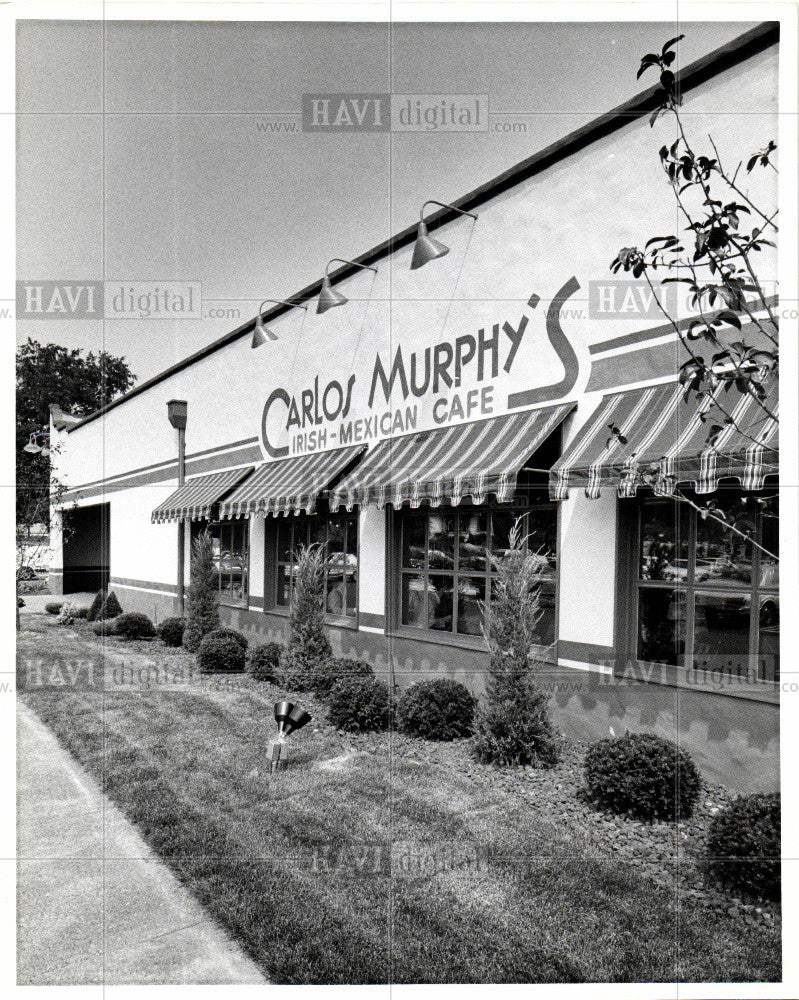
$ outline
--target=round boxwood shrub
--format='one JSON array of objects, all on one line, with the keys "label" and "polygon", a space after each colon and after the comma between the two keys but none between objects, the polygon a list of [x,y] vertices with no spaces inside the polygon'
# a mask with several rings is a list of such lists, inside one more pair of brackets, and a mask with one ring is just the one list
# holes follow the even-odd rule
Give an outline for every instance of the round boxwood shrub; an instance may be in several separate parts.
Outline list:
[{"label": "round boxwood shrub", "polygon": [[248,660],[248,671],[257,681],[274,682],[278,681],[280,659],[283,648],[281,644],[274,642],[270,642],[251,648]]},{"label": "round boxwood shrub", "polygon": [[153,623],[145,614],[137,612],[122,613],[116,617],[114,634],[120,637],[128,639],[147,639],[155,637],[156,633]]},{"label": "round boxwood shrub", "polygon": [[729,886],[774,899],[780,896],[781,806],[779,793],[759,794],[740,796],[713,817],[710,824],[706,845],[706,858],[712,870]]},{"label": "round boxwood shrub", "polygon": [[89,608],[85,606],[79,606],[74,609],[73,617],[76,619],[87,619]]},{"label": "round boxwood shrub", "polygon": [[336,728],[354,732],[361,732],[388,729],[390,717],[389,693],[385,684],[373,678],[359,677],[351,677],[338,682],[331,690],[328,715],[329,720]]},{"label": "round boxwood shrub", "polygon": [[406,734],[434,740],[449,740],[470,735],[473,729],[474,715],[476,700],[460,682],[446,679],[436,679],[415,684],[408,688],[400,697],[397,707],[397,725]]},{"label": "round boxwood shrub", "polygon": [[246,654],[249,644],[247,639],[244,635],[237,631],[223,626],[213,630],[205,634],[217,637],[227,637],[237,642],[241,647],[244,654]]},{"label": "round boxwood shrub", "polygon": [[172,647],[178,647],[182,645],[185,622],[185,618],[181,617],[168,617],[161,622],[158,631],[159,638],[163,641],[165,645]]},{"label": "round boxwood shrub", "polygon": [[585,777],[589,795],[598,807],[620,814],[626,814],[644,820],[679,820],[690,816],[701,789],[701,779],[692,759],[672,742],[652,734],[628,734],[623,737],[599,741],[589,749],[584,760]]},{"label": "round boxwood shrub", "polygon": [[201,671],[205,673],[223,672],[227,673],[240,672],[244,670],[245,662],[245,650],[240,641],[231,635],[224,634],[225,630],[215,630],[204,636],[200,643],[197,653],[197,661]]},{"label": "round boxwood shrub", "polygon": [[356,677],[373,678],[373,672],[371,667],[366,661],[343,658],[332,658],[316,663],[311,673],[310,688],[320,697],[326,698],[338,682]]},{"label": "round boxwood shrub", "polygon": [[92,626],[94,633],[99,636],[111,636],[115,634],[116,622],[116,618],[114,618],[95,621]]},{"label": "round boxwood shrub", "polygon": [[44,607],[47,614],[55,616],[60,613],[64,602],[47,602]]}]

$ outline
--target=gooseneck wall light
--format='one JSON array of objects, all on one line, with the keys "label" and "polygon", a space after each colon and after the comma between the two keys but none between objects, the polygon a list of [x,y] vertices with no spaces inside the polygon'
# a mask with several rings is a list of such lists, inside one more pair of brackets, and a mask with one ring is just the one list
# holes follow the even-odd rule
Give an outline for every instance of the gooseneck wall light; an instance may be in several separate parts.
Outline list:
[{"label": "gooseneck wall light", "polygon": [[420,211],[420,220],[410,268],[414,270],[423,266],[427,263],[443,256],[450,252],[450,248],[439,241],[429,236],[427,226],[424,220],[424,210],[429,205],[437,205],[462,215],[470,216],[473,220],[477,220],[477,215],[473,213],[464,211],[450,205],[434,200],[428,200],[423,205]]},{"label": "gooseneck wall light", "polygon": [[276,300],[266,299],[260,304],[250,346],[254,349],[268,342],[279,340],[278,335],[268,327],[264,326],[263,319],[263,315],[264,306],[268,303],[297,307],[306,310],[306,306],[296,303],[280,300]]},{"label": "gooseneck wall light", "polygon": [[50,455],[49,443],[39,444],[38,439],[46,439],[47,436],[45,432],[31,432],[28,443],[22,447],[24,452],[31,454],[41,454],[45,457]]},{"label": "gooseneck wall light", "polygon": [[331,264],[337,262],[372,271],[376,274],[378,269],[376,268],[339,258],[332,258],[326,266],[316,310],[317,314],[322,314],[331,308],[345,304],[349,300],[342,293],[331,287],[329,275],[329,268]]}]

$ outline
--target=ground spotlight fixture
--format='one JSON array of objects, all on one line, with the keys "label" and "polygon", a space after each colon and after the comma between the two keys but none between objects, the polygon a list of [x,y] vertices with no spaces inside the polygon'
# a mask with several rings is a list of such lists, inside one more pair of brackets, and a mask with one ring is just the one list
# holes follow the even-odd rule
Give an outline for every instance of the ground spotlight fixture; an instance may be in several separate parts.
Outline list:
[{"label": "ground spotlight fixture", "polygon": [[328,272],[330,265],[335,262],[339,262],[360,268],[370,270],[377,274],[376,268],[339,258],[332,258],[326,266],[317,305],[317,314],[322,314],[331,308],[345,304],[349,299],[337,290],[332,288]]},{"label": "ground spotlight fixture", "polygon": [[270,745],[269,751],[270,769],[273,773],[286,767],[287,763],[287,751],[286,742],[289,735],[305,726],[311,719],[310,713],[288,701],[284,700],[274,704],[274,714],[278,727],[278,737]]},{"label": "ground spotlight fixture", "polygon": [[276,300],[266,299],[260,304],[250,346],[252,350],[268,342],[273,342],[279,339],[277,334],[263,324],[263,308],[268,303],[296,307],[306,310],[306,306],[282,300]]},{"label": "ground spotlight fixture", "polygon": [[420,268],[429,262],[444,256],[451,251],[449,247],[429,236],[427,226],[424,220],[424,212],[427,205],[436,205],[470,217],[476,220],[477,214],[464,211],[447,204],[434,200],[428,200],[423,205],[420,212],[420,219],[417,236],[410,267],[412,270]]}]

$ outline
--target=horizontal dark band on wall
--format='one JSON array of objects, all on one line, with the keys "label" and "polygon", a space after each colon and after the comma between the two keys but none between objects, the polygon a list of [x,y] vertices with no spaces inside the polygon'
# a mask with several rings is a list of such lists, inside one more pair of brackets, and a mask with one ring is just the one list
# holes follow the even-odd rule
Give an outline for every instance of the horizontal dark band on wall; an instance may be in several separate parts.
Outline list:
[{"label": "horizontal dark band on wall", "polygon": [[[589,354],[594,355],[608,350],[654,339],[676,333],[674,327],[670,322],[659,326],[619,336],[593,344],[589,346]],[[691,316],[678,322],[677,326],[680,331],[685,330],[696,320],[696,316]],[[741,334],[756,334],[757,326],[753,323],[745,323],[742,328]],[[772,296],[765,299],[769,307],[777,306],[779,302],[778,296]]]},{"label": "horizontal dark band on wall", "polygon": [[[135,470],[121,479],[105,483],[71,489],[65,492],[62,499],[63,503],[91,498],[140,486],[155,485],[177,479],[177,461],[171,465],[148,472]],[[215,471],[229,467],[262,462],[262,453],[257,443],[246,447],[198,459],[187,460],[186,471],[188,476]]]},{"label": "horizontal dark band on wall", "polygon": [[358,624],[366,627],[385,628],[386,620],[385,615],[366,612],[359,612],[358,617]]},{"label": "horizontal dark band on wall", "polygon": [[615,661],[616,653],[614,647],[562,639],[558,639],[557,644],[557,656],[585,663],[600,665]]},{"label": "horizontal dark band on wall", "polygon": [[174,596],[177,592],[177,587],[174,585],[128,578],[111,577],[108,584],[121,588],[125,588],[137,590],[149,590]]}]

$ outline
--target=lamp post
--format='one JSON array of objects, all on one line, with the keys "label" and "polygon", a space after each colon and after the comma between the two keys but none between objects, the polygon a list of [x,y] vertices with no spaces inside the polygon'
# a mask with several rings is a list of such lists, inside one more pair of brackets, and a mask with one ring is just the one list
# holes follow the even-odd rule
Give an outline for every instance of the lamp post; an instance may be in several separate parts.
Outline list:
[{"label": "lamp post", "polygon": [[[185,478],[185,432],[187,421],[187,401],[174,399],[167,402],[168,418],[171,426],[178,431],[178,487],[184,486]],[[178,555],[177,578],[177,597],[179,614],[183,617],[185,602],[184,586],[185,564],[185,519],[181,518],[178,523]]]}]

